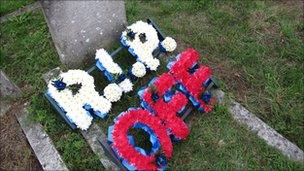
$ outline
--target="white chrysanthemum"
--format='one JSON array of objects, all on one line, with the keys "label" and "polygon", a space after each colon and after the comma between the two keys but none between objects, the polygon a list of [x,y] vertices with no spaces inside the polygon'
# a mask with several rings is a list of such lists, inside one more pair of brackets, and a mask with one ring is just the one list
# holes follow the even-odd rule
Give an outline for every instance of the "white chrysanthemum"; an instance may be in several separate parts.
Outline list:
[{"label": "white chrysanthemum", "polygon": [[102,96],[96,96],[98,97],[94,96],[96,97],[90,99],[90,103],[91,107],[95,110],[93,111],[98,111],[103,114],[104,114],[108,113],[111,109],[111,105],[112,105],[110,101]]},{"label": "white chrysanthemum", "polygon": [[132,69],[131,70],[132,74],[136,76],[137,77],[143,77],[146,73],[146,69],[144,65],[145,64],[143,64],[140,62],[136,62],[136,63],[132,65]]},{"label": "white chrysanthemum", "polygon": [[[69,111],[69,112],[66,113],[67,117],[69,118],[75,123],[77,127],[83,130],[87,130],[91,124],[92,120],[93,120],[92,116],[91,116],[87,113],[88,112],[82,109],[84,108],[75,108],[71,107]],[[76,116],[78,117],[75,117],[75,113],[79,113],[80,114]]]},{"label": "white chrysanthemum", "polygon": [[161,46],[168,52],[172,52],[176,49],[177,45],[176,41],[172,38],[171,37],[167,37],[161,42]]},{"label": "white chrysanthemum", "polygon": [[104,91],[104,95],[108,100],[112,102],[116,102],[116,101],[120,100],[120,99],[122,95],[122,90],[117,84],[113,83],[109,84],[109,85],[105,87]]},{"label": "white chrysanthemum", "polygon": [[154,59],[148,60],[147,61],[147,65],[150,69],[151,70],[155,71],[160,64],[159,60],[155,58]]},{"label": "white chrysanthemum", "polygon": [[[159,41],[156,29],[150,24],[147,23],[142,21],[137,21],[137,22],[127,27],[127,29],[129,29],[135,33],[136,33],[135,37],[132,41],[127,38],[127,31],[122,32],[122,38],[127,41],[126,42],[127,45],[134,49],[139,50],[138,48],[144,49],[147,50],[149,49],[151,52],[156,48],[158,47]],[[140,41],[139,35],[142,34],[143,32],[146,36],[146,40],[148,40],[144,43]]]},{"label": "white chrysanthemum", "polygon": [[128,79],[124,79],[123,81],[119,83],[119,87],[126,93],[132,91],[133,87],[133,83]]},{"label": "white chrysanthemum", "polygon": [[76,84],[80,84],[82,85],[77,94],[73,95],[71,91],[67,88],[63,90],[59,91],[53,84],[52,79],[48,85],[48,93],[66,113],[66,115],[71,121],[71,122],[75,123],[77,127],[83,130],[88,129],[91,124],[93,117],[82,107],[86,104],[90,104],[94,111],[99,111],[104,115],[111,110],[111,102],[103,97],[99,95],[99,93],[95,91],[94,81],[93,77],[84,71],[80,70],[69,70],[68,72],[60,74],[60,78],[62,78],[67,87],[71,85]]},{"label": "white chrysanthemum", "polygon": [[108,53],[107,51],[103,49],[100,49],[96,51],[96,54],[95,59],[99,60],[99,61],[107,71],[113,74],[121,74],[122,72],[122,70],[118,64],[114,62],[112,58]]},{"label": "white chrysanthemum", "polygon": [[[152,25],[142,21],[137,21],[137,22],[127,27],[127,28],[135,33],[136,33],[134,39],[130,40],[127,35],[127,31],[124,31],[121,36],[122,41],[130,48],[134,50],[133,51],[137,56],[139,61],[140,61],[150,67],[154,68],[154,66],[150,66],[150,63],[147,63],[148,60],[154,59],[152,52],[158,47],[159,43],[158,35],[156,30]],[[140,37],[141,34],[143,34],[147,37],[145,42],[141,42]]]}]

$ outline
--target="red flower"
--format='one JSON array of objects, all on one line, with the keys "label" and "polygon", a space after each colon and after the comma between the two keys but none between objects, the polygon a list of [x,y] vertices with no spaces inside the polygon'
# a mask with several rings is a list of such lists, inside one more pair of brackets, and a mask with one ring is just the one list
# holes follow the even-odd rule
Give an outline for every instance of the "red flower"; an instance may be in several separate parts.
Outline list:
[{"label": "red flower", "polygon": [[178,61],[174,63],[169,72],[173,75],[173,77],[185,87],[191,96],[193,96],[200,104],[200,108],[203,108],[205,112],[210,112],[213,107],[211,102],[211,104],[207,104],[203,101],[202,101],[200,97],[201,93],[205,91],[205,87],[203,87],[203,83],[209,78],[211,77],[212,72],[210,68],[206,66],[200,65],[199,64],[199,68],[193,73],[190,73],[188,70],[198,62],[199,57],[199,53],[193,49],[187,49],[187,50],[181,53]]},{"label": "red flower", "polygon": [[155,162],[155,155],[150,155],[146,156],[137,151],[130,143],[127,136],[128,134],[128,130],[136,123],[141,123],[146,125],[152,129],[157,137],[161,145],[163,151],[165,155],[168,159],[171,158],[173,149],[171,141],[167,133],[166,128],[162,125],[160,120],[152,115],[148,111],[141,109],[132,110],[128,111],[124,114],[119,117],[114,125],[113,132],[112,137],[113,135],[113,142],[112,147],[117,151],[120,156],[131,164],[136,167],[137,170],[156,170],[157,166]]},{"label": "red flower", "polygon": [[[177,116],[177,112],[181,110],[188,103],[188,99],[187,98],[183,93],[179,92],[174,94],[169,102],[165,102],[163,98],[159,98],[157,101],[153,101],[152,92],[151,87],[148,87],[144,92],[143,96],[143,100],[147,102],[154,111],[156,116],[163,121],[162,122],[165,126],[173,135],[179,139],[185,139],[189,134],[189,130],[187,126],[181,118]],[[163,97],[166,91],[169,91],[175,84],[176,83],[173,77],[168,73],[164,73],[152,84],[156,87],[156,92],[159,97]]]},{"label": "red flower", "polygon": [[113,129],[112,136],[113,140],[112,147],[118,154],[122,158],[132,165],[138,170],[154,170],[158,169],[156,162],[156,154],[148,155],[144,155],[137,151],[129,141],[128,136],[128,130],[137,123],[141,123],[146,125],[152,129],[160,142],[162,149],[167,159],[171,158],[173,149],[169,134],[173,135],[179,139],[185,139],[189,134],[189,130],[187,126],[181,118],[177,116],[177,112],[181,110],[188,102],[187,96],[180,92],[176,92],[171,97],[169,101],[165,101],[163,97],[177,82],[181,84],[186,88],[188,95],[192,96],[197,101],[200,103],[200,108],[204,109],[205,112],[209,112],[213,109],[214,99],[210,99],[210,101],[207,105],[201,98],[202,93],[206,90],[203,84],[209,77],[210,79],[212,73],[209,67],[202,65],[198,65],[199,53],[193,49],[188,49],[181,53],[179,58],[173,65],[168,73],[164,73],[154,81],[153,85],[145,89],[141,99],[146,102],[153,112],[153,115],[146,110],[140,109],[136,109],[130,110],[119,116],[116,120]]}]

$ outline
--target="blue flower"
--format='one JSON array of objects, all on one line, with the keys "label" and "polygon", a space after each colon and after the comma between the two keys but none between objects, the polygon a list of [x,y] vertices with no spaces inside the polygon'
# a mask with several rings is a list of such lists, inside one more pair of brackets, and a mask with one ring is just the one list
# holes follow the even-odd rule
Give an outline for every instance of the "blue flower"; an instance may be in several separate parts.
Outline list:
[{"label": "blue flower", "polygon": [[212,82],[212,79],[210,78],[208,78],[203,84],[204,87],[208,87]]},{"label": "blue flower", "polygon": [[199,70],[199,64],[197,63],[195,64],[190,68],[188,68],[188,72],[191,74],[193,74],[198,68]]},{"label": "blue flower", "polygon": [[147,41],[146,34],[145,33],[141,33],[139,36],[140,41],[143,43],[145,43]]},{"label": "blue flower", "polygon": [[53,81],[52,85],[58,89],[56,90],[59,90],[60,91],[65,89],[66,87],[66,82],[65,84],[62,80],[64,79],[61,79]]},{"label": "blue flower", "polygon": [[136,32],[135,34],[131,29],[127,29],[127,35],[130,39],[131,41],[135,39]]},{"label": "blue flower", "polygon": [[157,165],[161,167],[163,167],[167,165],[167,160],[164,154],[161,154],[157,156],[156,161]]},{"label": "blue flower", "polygon": [[158,94],[154,92],[153,94],[152,92],[152,98],[153,102],[156,102],[159,98]]},{"label": "blue flower", "polygon": [[202,100],[207,103],[210,101],[211,97],[211,93],[209,92],[204,92],[201,97]]},{"label": "blue flower", "polygon": [[127,78],[127,75],[123,74],[119,75],[116,81],[118,82],[116,83],[119,83],[123,81]]},{"label": "blue flower", "polygon": [[133,83],[134,82],[138,79],[137,78],[134,74],[133,76],[131,69],[129,69],[127,75],[127,77],[129,77]]}]

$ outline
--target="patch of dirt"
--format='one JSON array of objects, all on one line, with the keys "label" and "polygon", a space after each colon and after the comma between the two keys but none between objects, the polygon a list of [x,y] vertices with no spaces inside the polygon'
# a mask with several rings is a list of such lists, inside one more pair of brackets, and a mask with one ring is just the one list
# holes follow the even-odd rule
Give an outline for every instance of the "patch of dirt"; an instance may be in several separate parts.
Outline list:
[{"label": "patch of dirt", "polygon": [[[174,28],[177,28],[183,32],[183,34],[193,35],[193,31],[198,29],[198,30],[202,31],[203,30],[207,31],[210,27],[211,26],[210,22],[206,16],[206,14],[202,12],[197,12],[193,14],[189,14],[189,13],[184,12],[176,15],[177,16],[172,19],[172,26],[173,24]],[[187,23],[187,25],[183,24],[186,23]]]},{"label": "patch of dirt", "polygon": [[[302,0],[284,0],[280,3],[280,7],[286,11],[286,13],[290,13],[294,15],[293,16],[294,20],[300,22],[298,23],[303,23],[304,21],[304,1]],[[296,30],[295,34],[302,38],[302,41],[304,41],[304,30],[300,27],[299,26]]]},{"label": "patch of dirt", "polygon": [[270,16],[267,16],[265,12],[261,11],[255,11],[251,13],[249,20],[249,26],[253,29],[254,33],[258,34],[274,36],[278,34],[279,34],[279,26],[275,23],[271,23],[268,21],[269,17]]},{"label": "patch of dirt", "polygon": [[227,87],[228,90],[233,92],[237,99],[241,101],[246,103],[247,101],[247,96],[249,91],[248,91],[251,87],[245,77],[245,73],[242,72],[242,70],[232,66],[234,65],[226,59],[222,60],[211,60],[208,65],[210,65],[216,77],[223,82],[226,83]]},{"label": "patch of dirt", "polygon": [[[243,102],[247,102],[248,89],[250,89],[250,85],[247,80],[246,82],[245,75],[241,69],[234,67],[228,59],[224,59],[212,58],[213,57],[208,58],[208,53],[207,55],[208,61],[207,65],[211,66],[216,77],[223,82],[225,82],[228,90],[233,92],[237,99]],[[207,19],[208,18],[201,17],[202,14],[198,14],[192,15],[188,14],[187,19],[187,20],[192,21],[196,21],[200,19],[199,23],[204,23],[204,28],[206,29],[210,29],[210,24]],[[188,48],[192,47],[192,45],[187,43],[178,36],[179,37],[175,37],[175,39],[178,45],[177,50],[177,51],[181,52]],[[173,20],[172,24],[177,26],[180,24],[184,22],[185,21],[181,21],[183,17],[178,17],[174,20]],[[225,37],[221,36],[219,36],[220,42],[224,45],[227,41]],[[203,52],[203,49],[195,49],[198,50],[201,55],[201,56],[205,56]],[[188,30],[190,34],[190,31],[192,34],[192,31]]]},{"label": "patch of dirt", "polygon": [[217,8],[221,10],[220,11],[227,13],[232,16],[235,16],[235,11],[231,6],[223,4],[219,4],[218,3]]},{"label": "patch of dirt", "polygon": [[[250,91],[247,90],[252,89],[251,85],[248,82],[245,77],[245,74],[242,69],[234,67],[232,63],[227,59],[208,58],[208,54],[207,53],[208,63],[202,63],[208,65],[212,68],[213,72],[214,77],[215,76],[220,80],[226,84],[228,90],[233,92],[236,97],[239,101],[247,103],[247,95],[248,97]],[[176,39],[176,40],[179,46],[178,47],[178,51],[181,52],[190,47],[192,47],[177,38]],[[198,50],[202,57],[203,55],[202,51]]]},{"label": "patch of dirt", "polygon": [[0,136],[0,170],[43,170],[39,162],[31,149],[31,148],[26,139],[26,137],[23,133],[21,128],[12,110],[7,112],[4,116],[0,117],[0,131],[1,129]]},{"label": "patch of dirt", "polygon": [[[254,34],[259,34],[265,36],[266,35],[273,36],[277,36],[281,34],[280,30],[280,26],[276,23],[271,22],[271,18],[276,17],[281,17],[283,14],[288,16],[298,23],[303,22],[304,12],[304,1],[300,0],[283,0],[277,2],[270,7],[266,10],[262,10],[252,11],[249,20],[249,25],[253,30]],[[297,30],[295,34],[301,35],[301,30]],[[267,41],[266,41],[265,44],[272,43]]]},{"label": "patch of dirt", "polygon": [[303,16],[304,2],[303,0],[281,0],[279,4],[279,5],[283,7],[287,10],[289,11],[287,12],[292,12],[293,10],[297,10],[299,12],[298,15],[299,16]]}]

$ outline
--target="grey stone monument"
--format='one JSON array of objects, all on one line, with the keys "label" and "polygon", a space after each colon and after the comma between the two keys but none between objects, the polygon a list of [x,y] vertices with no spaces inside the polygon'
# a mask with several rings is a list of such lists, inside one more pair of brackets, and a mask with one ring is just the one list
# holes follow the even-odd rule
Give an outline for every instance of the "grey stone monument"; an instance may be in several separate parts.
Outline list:
[{"label": "grey stone monument", "polygon": [[124,1],[105,1],[101,0],[99,1],[42,1],[41,3],[48,26],[61,61],[70,68],[76,68],[82,65],[86,60],[93,60],[96,49],[109,47],[113,42],[117,42],[120,34],[126,24],[126,18]]}]

